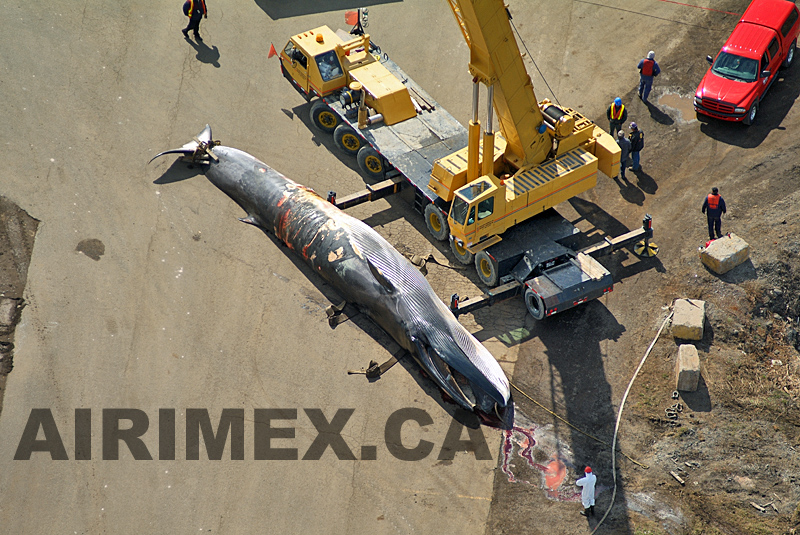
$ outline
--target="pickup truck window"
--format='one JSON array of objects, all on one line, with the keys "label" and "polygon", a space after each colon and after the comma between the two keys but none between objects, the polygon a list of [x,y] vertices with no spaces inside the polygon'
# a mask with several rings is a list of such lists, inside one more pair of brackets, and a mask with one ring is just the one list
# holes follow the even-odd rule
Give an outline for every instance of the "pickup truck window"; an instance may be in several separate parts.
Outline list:
[{"label": "pickup truck window", "polygon": [[769,58],[766,52],[765,52],[761,60],[761,71],[764,71],[768,69],[769,65]]},{"label": "pickup truck window", "polygon": [[779,46],[778,42],[776,38],[773,38],[768,48],[770,58],[775,58],[779,51]]},{"label": "pickup truck window", "polygon": [[781,32],[784,38],[787,37],[790,31],[794,25],[798,18],[798,13],[796,8],[792,10],[787,19],[784,23],[781,28]]},{"label": "pickup truck window", "polygon": [[758,76],[758,62],[753,59],[743,57],[725,52],[721,52],[714,63],[712,70],[714,73],[725,78],[746,82],[754,82]]}]

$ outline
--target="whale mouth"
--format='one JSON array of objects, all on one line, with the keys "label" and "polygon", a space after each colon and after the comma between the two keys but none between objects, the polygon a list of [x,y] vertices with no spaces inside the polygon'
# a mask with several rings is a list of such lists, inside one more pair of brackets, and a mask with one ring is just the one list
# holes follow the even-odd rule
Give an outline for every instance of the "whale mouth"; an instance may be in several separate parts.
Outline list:
[{"label": "whale mouth", "polygon": [[[453,365],[448,364],[447,360],[453,361],[453,358],[447,358],[439,353],[423,336],[411,337],[417,349],[418,356],[423,366],[432,376],[449,398],[464,409],[475,412],[485,424],[508,429],[513,422],[513,403],[503,398],[499,393],[491,394],[466,375],[487,379],[475,369],[472,374],[471,366],[462,367],[460,371]],[[466,360],[462,358],[457,360]]]}]

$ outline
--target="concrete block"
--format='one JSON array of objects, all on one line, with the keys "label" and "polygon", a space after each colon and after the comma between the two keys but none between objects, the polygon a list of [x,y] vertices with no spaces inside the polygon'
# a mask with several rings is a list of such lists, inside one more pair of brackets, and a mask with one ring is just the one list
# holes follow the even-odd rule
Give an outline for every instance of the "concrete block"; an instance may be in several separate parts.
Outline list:
[{"label": "concrete block", "polygon": [[711,242],[707,248],[700,248],[699,255],[702,263],[717,274],[724,274],[745,261],[749,258],[749,244],[739,237],[732,233],[728,236],[724,236]]},{"label": "concrete block", "polygon": [[675,338],[690,340],[701,340],[703,337],[703,332],[705,316],[705,302],[700,300],[686,299],[677,299],[674,305],[672,323],[672,333]]},{"label": "concrete block", "polygon": [[700,369],[698,352],[695,346],[690,344],[681,344],[678,349],[678,356],[676,366],[676,390],[693,392],[697,390],[700,377]]}]

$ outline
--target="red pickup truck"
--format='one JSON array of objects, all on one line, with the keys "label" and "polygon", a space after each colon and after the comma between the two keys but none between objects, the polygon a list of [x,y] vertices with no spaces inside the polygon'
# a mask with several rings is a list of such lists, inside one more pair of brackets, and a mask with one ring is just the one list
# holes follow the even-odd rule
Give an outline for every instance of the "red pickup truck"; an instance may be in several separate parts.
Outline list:
[{"label": "red pickup truck", "polygon": [[777,77],[778,67],[786,68],[792,63],[800,29],[798,9],[793,1],[781,0],[753,0],[715,59],[707,56],[707,61],[712,65],[698,86],[694,100],[694,107],[700,119],[700,114],[728,121],[742,122],[746,125],[752,124],[756,117],[760,101]]}]

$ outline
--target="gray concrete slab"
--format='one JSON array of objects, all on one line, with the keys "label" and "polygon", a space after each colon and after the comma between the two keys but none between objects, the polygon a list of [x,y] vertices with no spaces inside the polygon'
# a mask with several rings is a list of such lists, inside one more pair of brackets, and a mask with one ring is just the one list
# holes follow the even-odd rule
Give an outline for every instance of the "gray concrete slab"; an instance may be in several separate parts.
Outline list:
[{"label": "gray concrete slab", "polygon": [[[489,509],[495,460],[477,461],[472,454],[459,453],[452,462],[436,459],[452,419],[438,393],[400,365],[374,384],[345,372],[388,357],[388,339],[373,327],[347,322],[332,332],[325,320],[326,288],[297,267],[289,255],[258,230],[236,221],[242,211],[200,176],[165,185],[152,183],[173,165],[171,157],[146,165],[154,153],[183,144],[209,122],[216,138],[254,154],[288,176],[321,191],[351,192],[364,187],[353,162],[349,169],[308,126],[306,105],[279,74],[277,59],[267,59],[270,42],[280,47],[290,34],[322,24],[342,24],[344,3],[331,12],[320,12],[312,2],[297,2],[299,12],[271,18],[267,3],[209,0],[209,18],[202,23],[203,46],[191,46],[179,32],[186,22],[178,4],[11,3],[2,21],[3,148],[2,192],[41,221],[28,276],[27,306],[17,330],[15,368],[9,379],[0,426],[0,524],[7,533],[290,532],[375,533],[425,531],[435,524],[460,533],[481,533]],[[358,457],[362,446],[376,446],[377,460],[338,460],[329,448],[319,461],[255,461],[253,451],[254,408],[297,408],[298,420],[275,425],[296,427],[296,439],[276,441],[277,447],[297,447],[301,457],[317,434],[303,408],[321,408],[330,419],[338,408],[355,409],[342,435]],[[123,444],[119,461],[102,459],[102,409],[131,407],[145,412],[151,426],[142,439],[157,460],[159,408],[176,408],[178,461],[135,461]],[[391,42],[424,42],[419,16],[443,22],[432,43],[460,62],[430,66],[466,77],[465,47],[444,1],[385,3],[373,8],[373,29],[404,28]],[[184,424],[186,408],[209,408],[214,425],[223,408],[245,409],[245,461],[230,461],[230,445],[220,461],[209,461],[202,445],[198,461],[185,461]],[[48,453],[36,452],[28,461],[13,458],[32,408],[50,408],[70,460],[52,461]],[[403,429],[408,448],[425,438],[435,445],[430,456],[419,462],[398,461],[386,450],[384,430],[389,414],[406,406],[426,410],[434,423],[421,429],[411,421]],[[92,409],[92,460],[74,461],[74,409]],[[102,241],[104,252],[96,261],[75,249],[86,238]],[[484,430],[496,460],[499,433]]]}]

